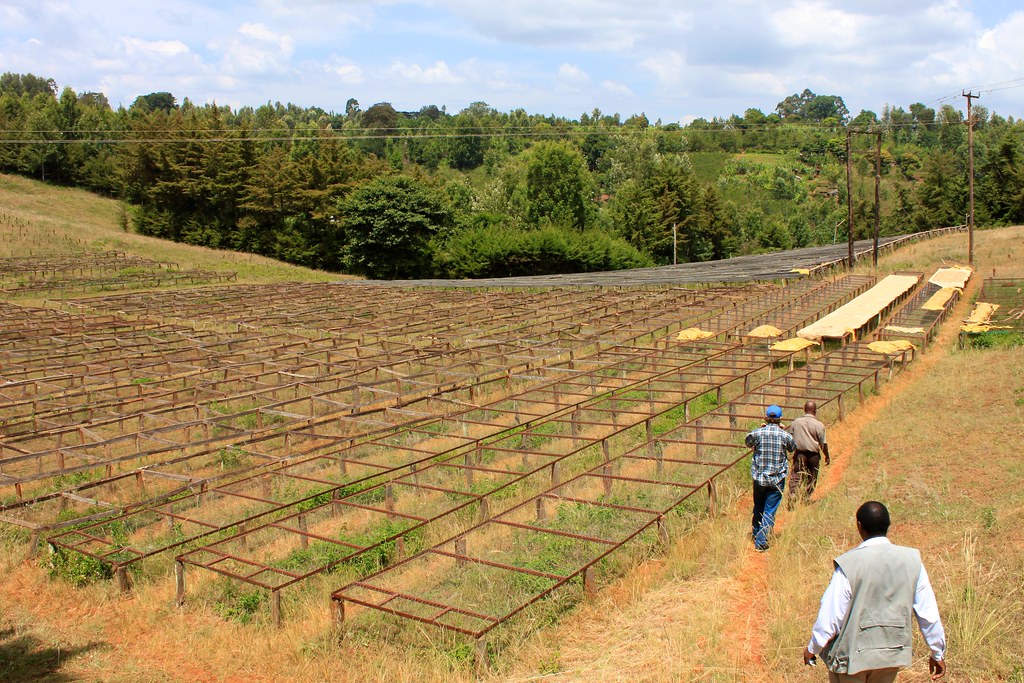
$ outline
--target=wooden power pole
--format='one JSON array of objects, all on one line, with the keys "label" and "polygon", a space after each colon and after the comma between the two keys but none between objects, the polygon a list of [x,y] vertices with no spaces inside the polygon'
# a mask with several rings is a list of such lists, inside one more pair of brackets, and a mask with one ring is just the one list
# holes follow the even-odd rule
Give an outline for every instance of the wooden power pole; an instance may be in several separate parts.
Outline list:
[{"label": "wooden power pole", "polygon": [[962,95],[967,99],[967,119],[966,123],[968,127],[969,165],[968,173],[969,177],[969,203],[968,226],[969,239],[968,264],[973,266],[974,262],[974,218],[975,214],[974,209],[974,165],[973,142],[973,133],[974,123],[972,111],[972,99],[981,97],[971,92],[966,92],[962,91]]},{"label": "wooden power pole", "polygon": [[853,226],[852,185],[852,154],[851,131],[848,126],[846,134],[847,198],[848,215],[847,219],[848,233],[848,267],[851,271],[854,266],[854,249]]},{"label": "wooden power pole", "polygon": [[873,247],[873,266],[877,268],[878,263],[879,243],[880,213],[880,185],[881,163],[881,131],[876,131],[875,179],[874,192],[874,224]]}]

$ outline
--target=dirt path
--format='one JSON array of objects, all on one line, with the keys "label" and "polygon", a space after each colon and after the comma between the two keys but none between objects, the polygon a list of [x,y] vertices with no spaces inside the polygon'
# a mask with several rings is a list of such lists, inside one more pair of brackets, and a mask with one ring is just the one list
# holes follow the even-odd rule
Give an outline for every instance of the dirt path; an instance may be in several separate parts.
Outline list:
[{"label": "dirt path", "polygon": [[[959,321],[967,316],[971,298],[980,287],[980,276],[976,274],[925,353],[920,353],[909,367],[883,386],[881,394],[869,397],[840,423],[830,426],[828,430],[831,466],[822,468],[821,477],[811,499],[820,500],[838,485],[862,444],[862,433],[894,400],[949,353],[959,333]],[[747,549],[738,573],[729,592],[729,629],[724,635],[724,641],[737,643],[731,650],[737,670],[763,670],[765,650],[764,636],[768,612],[769,560],[766,554],[755,552],[751,544]],[[738,504],[734,514],[747,514],[753,501],[745,496]],[[776,528],[783,528],[787,516],[783,510],[776,520]]]}]

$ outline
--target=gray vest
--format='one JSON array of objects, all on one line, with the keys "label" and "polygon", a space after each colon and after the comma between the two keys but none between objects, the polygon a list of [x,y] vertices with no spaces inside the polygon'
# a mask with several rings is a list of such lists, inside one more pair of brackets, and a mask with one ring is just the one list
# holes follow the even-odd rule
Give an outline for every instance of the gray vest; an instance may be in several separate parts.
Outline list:
[{"label": "gray vest", "polygon": [[916,549],[888,544],[879,544],[849,551],[836,559],[835,563],[849,580],[852,591],[851,603],[837,635],[822,651],[821,656],[829,670],[836,673],[855,674],[862,671],[893,667],[909,667],[912,662],[912,631],[914,594],[922,566],[919,553]]}]

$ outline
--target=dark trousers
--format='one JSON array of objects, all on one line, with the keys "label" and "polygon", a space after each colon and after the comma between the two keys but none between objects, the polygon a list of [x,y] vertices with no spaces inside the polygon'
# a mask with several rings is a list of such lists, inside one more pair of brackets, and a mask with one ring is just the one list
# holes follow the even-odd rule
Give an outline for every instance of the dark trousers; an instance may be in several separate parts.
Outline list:
[{"label": "dark trousers", "polygon": [[819,452],[802,451],[798,450],[794,453],[793,466],[791,476],[792,480],[790,490],[790,503],[797,498],[809,498],[815,487],[818,476],[821,457]]}]

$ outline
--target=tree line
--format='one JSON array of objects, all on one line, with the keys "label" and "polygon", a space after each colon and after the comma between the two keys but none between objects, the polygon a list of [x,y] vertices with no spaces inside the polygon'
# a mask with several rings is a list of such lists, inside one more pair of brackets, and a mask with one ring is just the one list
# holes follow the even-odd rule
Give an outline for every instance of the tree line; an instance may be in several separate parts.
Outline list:
[{"label": "tree line", "polygon": [[[162,91],[140,96],[128,107],[112,108],[103,93],[59,90],[52,78],[6,73],[0,79],[0,170],[103,193],[126,201],[125,228],[171,240],[260,254],[315,268],[379,278],[478,277],[615,269],[704,260],[846,239],[845,132],[849,129],[882,131],[883,233],[894,234],[963,223],[966,209],[966,128],[962,114],[947,104],[935,111],[919,103],[851,116],[841,97],[804,91],[786,98],[769,114],[753,108],[727,118],[699,119],[685,126],[595,110],[576,119],[496,110],[479,101],[454,114],[431,104],[416,111],[398,111],[387,102],[364,109],[351,98],[342,113],[278,103],[235,109],[215,104],[197,105]],[[976,222],[1006,225],[1024,222],[1024,125],[976,106]],[[867,236],[873,217],[874,146],[860,136],[853,152],[855,237]]]}]

